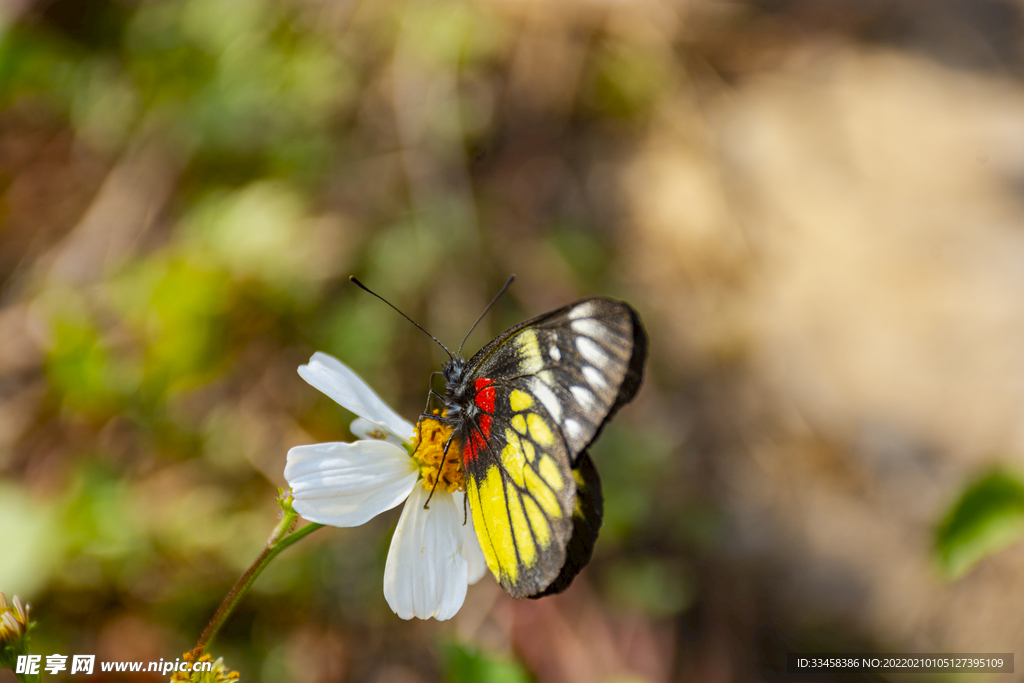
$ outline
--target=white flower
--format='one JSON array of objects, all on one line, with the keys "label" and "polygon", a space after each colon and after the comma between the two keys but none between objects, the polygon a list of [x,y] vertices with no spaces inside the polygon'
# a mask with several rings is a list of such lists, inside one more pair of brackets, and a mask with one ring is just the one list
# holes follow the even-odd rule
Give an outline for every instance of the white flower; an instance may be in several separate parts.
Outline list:
[{"label": "white flower", "polygon": [[[422,438],[414,426],[390,409],[361,378],[337,359],[319,352],[297,371],[309,383],[358,416],[352,424],[352,433],[361,438],[353,443],[325,443],[294,447],[288,453],[284,475],[294,493],[293,507],[304,519],[341,528],[361,525],[378,514],[406,502],[390,546],[384,574],[384,595],[391,609],[402,619],[421,618],[451,619],[463,605],[468,585],[480,580],[486,566],[470,517],[464,514],[464,493],[457,490],[461,485],[461,465],[453,447],[445,467],[440,469],[442,440],[449,432],[436,421],[424,420]],[[435,477],[441,476],[428,509],[424,509]],[[410,456],[419,441],[415,459]]]}]

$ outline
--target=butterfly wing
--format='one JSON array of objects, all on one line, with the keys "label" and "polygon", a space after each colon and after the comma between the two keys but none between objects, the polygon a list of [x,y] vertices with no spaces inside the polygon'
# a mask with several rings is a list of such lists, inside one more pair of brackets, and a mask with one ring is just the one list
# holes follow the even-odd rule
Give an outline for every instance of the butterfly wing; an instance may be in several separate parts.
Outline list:
[{"label": "butterfly wing", "polygon": [[459,429],[468,497],[477,533],[489,567],[506,591],[514,597],[533,597],[563,590],[589,559],[601,520],[600,481],[584,449],[596,439],[607,420],[636,394],[641,382],[648,341],[638,316],[628,304],[602,297],[583,300],[519,324],[498,336],[468,362],[480,416],[467,419]]},{"label": "butterfly wing", "polygon": [[542,592],[527,596],[533,599],[563,592],[591,558],[603,517],[603,500],[598,473],[586,451],[578,457],[572,472],[576,485],[576,499],[572,516],[573,531],[566,548],[566,556],[565,561],[557,577]]}]

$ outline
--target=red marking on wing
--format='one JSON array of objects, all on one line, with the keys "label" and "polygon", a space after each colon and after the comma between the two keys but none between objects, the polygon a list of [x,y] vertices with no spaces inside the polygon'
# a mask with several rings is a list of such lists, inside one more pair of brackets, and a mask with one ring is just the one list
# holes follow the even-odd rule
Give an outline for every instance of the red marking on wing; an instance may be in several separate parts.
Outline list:
[{"label": "red marking on wing", "polygon": [[478,427],[471,427],[471,432],[468,443],[464,449],[462,454],[464,465],[476,459],[480,453],[486,448],[485,441],[490,436],[495,402],[495,388],[491,379],[485,378],[477,378],[474,383],[474,387],[477,393],[474,399],[475,404],[484,414],[480,416]]},{"label": "red marking on wing", "polygon": [[481,451],[485,448],[484,440],[478,431],[473,430],[468,443],[462,452],[463,465],[466,465],[476,459]]},{"label": "red marking on wing", "polygon": [[495,388],[491,379],[487,378],[477,378],[475,381],[475,388],[477,393],[475,398],[475,402],[479,409],[486,413],[493,414],[495,401]]}]

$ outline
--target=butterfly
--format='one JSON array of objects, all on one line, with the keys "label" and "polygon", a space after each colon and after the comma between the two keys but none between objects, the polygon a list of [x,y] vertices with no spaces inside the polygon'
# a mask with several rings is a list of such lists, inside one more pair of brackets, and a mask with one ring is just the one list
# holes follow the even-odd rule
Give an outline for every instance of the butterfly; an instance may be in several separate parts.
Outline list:
[{"label": "butterfly", "polygon": [[587,450],[617,411],[634,398],[642,382],[647,353],[648,338],[637,312],[627,303],[605,297],[587,298],[508,328],[468,360],[457,354],[443,367],[445,413],[422,417],[439,420],[452,429],[452,441],[459,446],[465,478],[466,496],[486,563],[504,590],[516,598],[536,598],[563,591],[590,560],[602,520],[603,508],[600,479]]}]

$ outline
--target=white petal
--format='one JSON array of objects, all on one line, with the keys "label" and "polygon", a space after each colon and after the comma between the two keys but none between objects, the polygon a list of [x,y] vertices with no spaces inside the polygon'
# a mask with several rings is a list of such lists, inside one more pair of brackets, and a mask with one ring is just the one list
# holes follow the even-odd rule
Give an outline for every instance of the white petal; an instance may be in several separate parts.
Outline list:
[{"label": "white petal", "polygon": [[463,541],[462,554],[467,559],[468,567],[468,583],[472,585],[479,581],[486,572],[486,562],[474,528],[472,515],[467,513],[464,507],[465,494],[461,491],[452,494],[458,509],[463,511],[465,523],[462,527]]},{"label": "white petal", "polygon": [[456,506],[453,495],[443,491],[435,491],[428,510],[423,508],[430,492],[420,486],[416,486],[407,501],[390,546],[384,574],[384,595],[389,605],[398,616],[404,619],[433,617],[439,620],[447,620],[456,614],[464,602],[467,590],[468,563],[462,554],[462,510]]},{"label": "white petal", "polygon": [[311,357],[308,365],[299,366],[298,371],[303,379],[347,409],[405,441],[409,441],[413,433],[413,426],[388,407],[366,383],[354,372],[338,360],[326,354],[318,352]]},{"label": "white petal", "polygon": [[350,424],[350,430],[357,439],[366,439],[383,440],[401,447],[405,448],[405,441],[385,430],[379,425],[364,418],[358,417]]},{"label": "white petal", "polygon": [[352,443],[327,443],[299,446],[289,450],[284,475],[294,494],[293,508],[308,521],[342,527],[359,526],[380,513],[396,506],[408,497],[418,478],[418,469],[404,448],[382,441],[365,440]]}]

